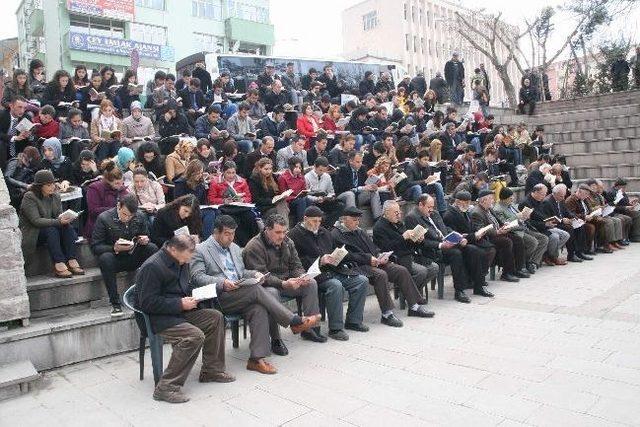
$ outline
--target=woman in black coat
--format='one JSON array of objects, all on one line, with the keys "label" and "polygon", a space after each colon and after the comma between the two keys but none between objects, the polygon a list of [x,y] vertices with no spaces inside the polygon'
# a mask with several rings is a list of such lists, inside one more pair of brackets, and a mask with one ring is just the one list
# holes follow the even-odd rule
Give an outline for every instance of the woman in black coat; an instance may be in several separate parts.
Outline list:
[{"label": "woman in black coat", "polygon": [[48,83],[43,94],[42,105],[50,105],[55,108],[57,117],[66,116],[70,105],[60,105],[60,103],[72,103],[76,102],[76,89],[71,81],[71,77],[67,71],[63,70],[58,70],[54,75],[52,81]]},{"label": "woman in black coat", "polygon": [[186,195],[176,199],[158,210],[154,221],[151,228],[151,239],[159,248],[168,240],[175,235],[175,231],[185,226],[189,229],[189,234],[193,235],[200,236],[202,232],[202,226],[201,215],[198,200],[192,195]]}]

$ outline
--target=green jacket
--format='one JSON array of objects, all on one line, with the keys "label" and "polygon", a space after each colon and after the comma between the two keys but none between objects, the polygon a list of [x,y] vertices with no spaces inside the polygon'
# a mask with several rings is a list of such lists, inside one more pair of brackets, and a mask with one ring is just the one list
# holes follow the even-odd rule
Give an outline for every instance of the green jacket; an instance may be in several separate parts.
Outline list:
[{"label": "green jacket", "polygon": [[58,217],[62,212],[62,207],[59,193],[54,193],[53,196],[40,198],[32,191],[27,191],[24,196],[20,207],[19,218],[19,227],[22,233],[22,248],[25,259],[35,252],[40,229],[55,226],[62,226]]},{"label": "green jacket", "polygon": [[[504,224],[518,219],[515,213],[510,210],[508,205],[499,202],[494,205],[492,209],[494,214],[502,226]],[[521,237],[523,236],[525,230],[526,230],[524,226],[520,225],[520,226],[511,230],[515,234]]]}]

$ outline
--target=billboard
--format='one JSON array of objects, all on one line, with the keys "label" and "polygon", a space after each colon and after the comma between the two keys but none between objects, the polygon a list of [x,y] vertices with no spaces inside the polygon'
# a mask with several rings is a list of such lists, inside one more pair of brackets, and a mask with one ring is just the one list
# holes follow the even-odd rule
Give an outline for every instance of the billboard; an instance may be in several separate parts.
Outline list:
[{"label": "billboard", "polygon": [[135,9],[134,0],[67,0],[67,9],[71,12],[98,16],[106,18],[128,21],[133,21],[135,14]]},{"label": "billboard", "polygon": [[69,32],[69,48],[79,50],[123,56],[131,56],[133,50],[135,49],[139,58],[147,58],[164,61],[174,61],[174,51],[172,47],[153,44],[124,39],[120,39],[74,32]]}]

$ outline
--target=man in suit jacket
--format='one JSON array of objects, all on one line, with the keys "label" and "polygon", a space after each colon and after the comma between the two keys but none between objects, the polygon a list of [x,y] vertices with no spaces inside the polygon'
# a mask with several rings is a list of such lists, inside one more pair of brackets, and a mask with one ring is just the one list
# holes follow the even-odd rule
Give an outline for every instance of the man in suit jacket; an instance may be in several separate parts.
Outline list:
[{"label": "man in suit jacket", "polygon": [[270,350],[282,356],[289,353],[280,336],[278,325],[291,328],[294,333],[305,331],[317,325],[320,315],[302,318],[294,314],[280,302],[277,289],[265,288],[258,283],[245,285],[240,282],[260,278],[263,274],[253,270],[245,270],[240,247],[233,242],[237,224],[231,216],[221,215],[215,221],[213,234],[205,241],[197,245],[195,254],[191,263],[191,274],[193,286],[197,287],[215,284],[217,289],[218,301],[224,313],[242,314],[248,322],[251,334],[250,353],[247,369],[266,374],[274,374],[278,371],[272,364],[264,359],[270,355]]},{"label": "man in suit jacket", "polygon": [[369,278],[371,284],[374,288],[382,314],[381,323],[395,327],[403,326],[402,321],[395,316],[393,312],[394,304],[389,292],[389,282],[396,284],[404,296],[409,307],[408,316],[431,317],[434,315],[418,302],[423,300],[408,270],[404,267],[386,259],[380,259],[381,252],[366,232],[359,227],[360,218],[364,212],[354,207],[344,209],[341,220],[331,232],[338,245],[343,245],[349,252],[345,257],[345,261],[356,263],[358,271]]},{"label": "man in suit jacket", "polygon": [[411,274],[418,289],[425,287],[425,295],[428,295],[428,283],[437,276],[439,269],[436,263],[426,257],[416,258],[416,251],[422,247],[424,236],[415,241],[411,239],[411,230],[407,230],[405,226],[401,221],[401,212],[399,204],[392,200],[388,200],[383,205],[383,216],[373,225],[373,242],[383,251],[393,251],[397,263],[405,267]]},{"label": "man in suit jacket", "polygon": [[[410,162],[405,168],[404,172],[408,178],[399,183],[396,192],[401,195],[406,200],[416,201],[422,193],[428,193],[434,196],[436,199],[438,211],[443,214],[446,210],[447,206],[443,185],[435,175],[437,171],[429,165],[429,152],[426,150],[420,150],[417,155],[417,158]],[[440,179],[445,178],[441,171]]]},{"label": "man in suit jacket", "polygon": [[475,232],[489,225],[494,226],[487,231],[487,236],[491,242],[496,246],[498,260],[503,270],[501,280],[512,282],[518,282],[520,278],[526,278],[530,276],[524,269],[524,247],[522,239],[517,239],[515,235],[511,234],[497,219],[491,209],[494,203],[494,195],[492,191],[488,190],[482,190],[479,194],[477,203],[471,211],[471,219]]},{"label": "man in suit jacket", "polygon": [[[378,188],[376,184],[366,184],[367,178],[367,173],[363,165],[363,156],[361,152],[351,150],[348,154],[348,164],[339,168],[335,175],[334,187],[336,194],[343,195],[346,207],[356,207],[350,205],[350,201],[354,200],[358,206],[363,206],[371,203],[374,218],[380,217],[381,213],[380,195],[378,193]],[[373,203],[373,198],[377,198],[377,202]],[[346,194],[351,193],[353,197]]]},{"label": "man in suit jacket", "polygon": [[567,189],[566,184],[558,184],[552,188],[552,194],[546,196],[542,204],[546,217],[556,216],[562,220],[556,227],[570,234],[566,244],[568,256],[566,261],[577,262],[594,259],[582,253],[588,248],[586,247],[587,235],[585,229],[585,224],[577,228],[573,228],[573,220],[577,218],[569,211],[565,205],[565,201]]},{"label": "man in suit jacket", "polygon": [[548,246],[549,238],[544,234],[536,231],[526,226],[524,222],[527,218],[524,214],[520,212],[514,203],[514,199],[513,191],[509,188],[501,188],[499,195],[500,201],[494,205],[493,211],[498,221],[502,224],[518,221],[518,226],[511,229],[511,232],[519,236],[523,239],[525,251],[526,265],[527,271],[531,274],[535,274],[537,267],[541,263]]},{"label": "man in suit jacket", "polygon": [[484,254],[481,249],[471,246],[465,249],[468,244],[468,240],[464,238],[457,244],[446,241],[445,237],[452,232],[444,223],[439,213],[435,211],[435,199],[427,194],[422,194],[418,200],[418,204],[407,216],[405,220],[407,226],[410,230],[419,224],[427,229],[422,250],[428,257],[450,265],[452,273],[455,292],[454,299],[463,303],[469,303],[470,299],[465,293],[465,289],[474,288],[474,294],[489,297],[494,296],[486,288],[485,275],[482,268]]},{"label": "man in suit jacket", "polygon": [[634,198],[630,199],[625,190],[628,182],[619,177],[614,183],[612,188],[607,191],[603,194],[609,204],[616,207],[615,210],[616,213],[623,214],[632,218],[632,227],[629,236],[629,240],[633,242],[640,242],[640,211],[636,211],[635,209],[639,202],[638,198]]},{"label": "man in suit jacket", "polygon": [[197,300],[191,296],[189,263],[195,249],[195,241],[189,235],[179,235],[171,238],[162,249],[147,259],[137,272],[135,302],[137,308],[149,315],[152,330],[173,346],[171,358],[152,394],[154,399],[175,403],[182,403],[190,400],[181,390],[197,358],[198,354],[202,348],[202,366],[199,378],[199,382],[229,382],[236,381],[234,377],[225,372],[225,334],[224,319],[221,313],[213,309],[199,309]]},{"label": "man in suit jacket", "polygon": [[34,136],[32,131],[28,131],[18,132],[15,127],[23,118],[28,118],[25,114],[27,102],[25,98],[18,96],[9,103],[9,109],[3,111],[0,115],[0,169],[5,170],[8,160],[14,157],[23,151],[26,146],[33,145]]},{"label": "man in suit jacket", "polygon": [[593,215],[586,201],[590,197],[591,191],[588,185],[581,183],[577,190],[565,200],[565,205],[568,211],[576,217],[585,220],[586,246],[589,250],[584,252],[588,255],[596,254],[591,249],[594,244],[596,234],[598,234],[600,240],[596,245],[596,251],[602,253],[613,253],[611,246],[604,240],[605,226],[604,222],[600,221],[601,217]]}]

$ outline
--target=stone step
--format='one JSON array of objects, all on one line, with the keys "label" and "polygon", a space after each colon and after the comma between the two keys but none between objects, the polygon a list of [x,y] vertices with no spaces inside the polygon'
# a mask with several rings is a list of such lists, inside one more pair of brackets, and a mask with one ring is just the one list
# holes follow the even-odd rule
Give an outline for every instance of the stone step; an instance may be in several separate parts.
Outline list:
[{"label": "stone step", "polygon": [[620,115],[613,117],[605,117],[594,119],[580,119],[565,123],[552,123],[544,125],[545,133],[550,134],[555,134],[556,132],[589,129],[594,129],[612,127],[617,127],[636,126],[640,125],[640,114],[628,114],[626,115]]},{"label": "stone step", "polygon": [[0,365],[0,400],[12,398],[27,393],[32,386],[40,377],[33,365],[29,360],[23,360],[12,363]]},{"label": "stone step", "polygon": [[577,179],[600,178],[606,178],[615,179],[619,177],[627,178],[628,177],[640,177],[640,165],[636,163],[632,164],[624,163],[626,164],[606,164],[586,166],[576,166],[571,168],[572,176]]},{"label": "stone step", "polygon": [[635,164],[640,163],[640,150],[625,150],[621,151],[596,152],[590,153],[578,153],[565,156],[568,167],[585,166],[595,166],[605,164],[620,164],[624,163]]},{"label": "stone step", "polygon": [[626,103],[637,102],[640,98],[640,90],[630,90],[630,91],[593,95],[588,95],[583,97],[570,99],[539,103],[538,108],[538,112],[554,112],[572,110],[583,108],[595,107]]},{"label": "stone step", "polygon": [[[54,265],[45,246],[41,246],[36,249],[35,254],[25,261],[25,276],[30,277],[44,275],[53,275]],[[95,257],[91,251],[89,243],[85,240],[84,240],[78,244],[77,249],[78,263],[84,268],[96,267],[98,265]]]},{"label": "stone step", "polygon": [[75,363],[135,350],[139,344],[139,330],[131,312],[126,310],[124,315],[114,320],[110,315],[110,308],[87,309],[77,313],[31,320],[31,326],[0,332],[0,365],[29,360],[38,371],[48,370]]},{"label": "stone step", "polygon": [[567,123],[579,120],[594,120],[604,118],[610,118],[622,115],[632,115],[640,113],[640,103],[631,104],[613,105],[602,107],[571,110],[567,111],[559,112],[538,114],[533,116],[527,116],[523,121],[531,123],[546,125],[554,123]]},{"label": "stone step", "polygon": [[[66,279],[56,278],[51,275],[34,276],[27,279],[27,291],[29,298],[32,317],[37,318],[53,315],[68,314],[89,308],[107,305],[107,293],[98,267],[87,268],[85,276],[74,276]],[[130,273],[119,273],[117,282],[120,294],[133,283],[134,272]]]},{"label": "stone step", "polygon": [[640,137],[626,137],[624,138],[605,138],[601,140],[588,140],[565,142],[555,144],[553,147],[554,153],[567,155],[583,153],[602,152],[616,151],[635,150],[640,149]]},{"label": "stone step", "polygon": [[[624,177],[628,184],[627,187],[627,193],[631,195],[635,193],[640,195],[640,177]],[[598,176],[594,176],[589,178],[599,179],[603,182],[605,188],[610,188],[613,184],[617,178],[611,178]],[[576,189],[581,183],[585,182],[588,178],[572,178],[573,185],[573,189]]]},{"label": "stone step", "polygon": [[16,397],[20,395],[28,392],[31,385],[41,377],[28,359],[4,365],[0,365],[0,400]]},{"label": "stone step", "polygon": [[568,130],[556,132],[544,132],[550,135],[548,139],[556,143],[586,140],[600,140],[608,138],[640,137],[640,124],[639,125],[610,127],[587,127],[576,130]]}]

